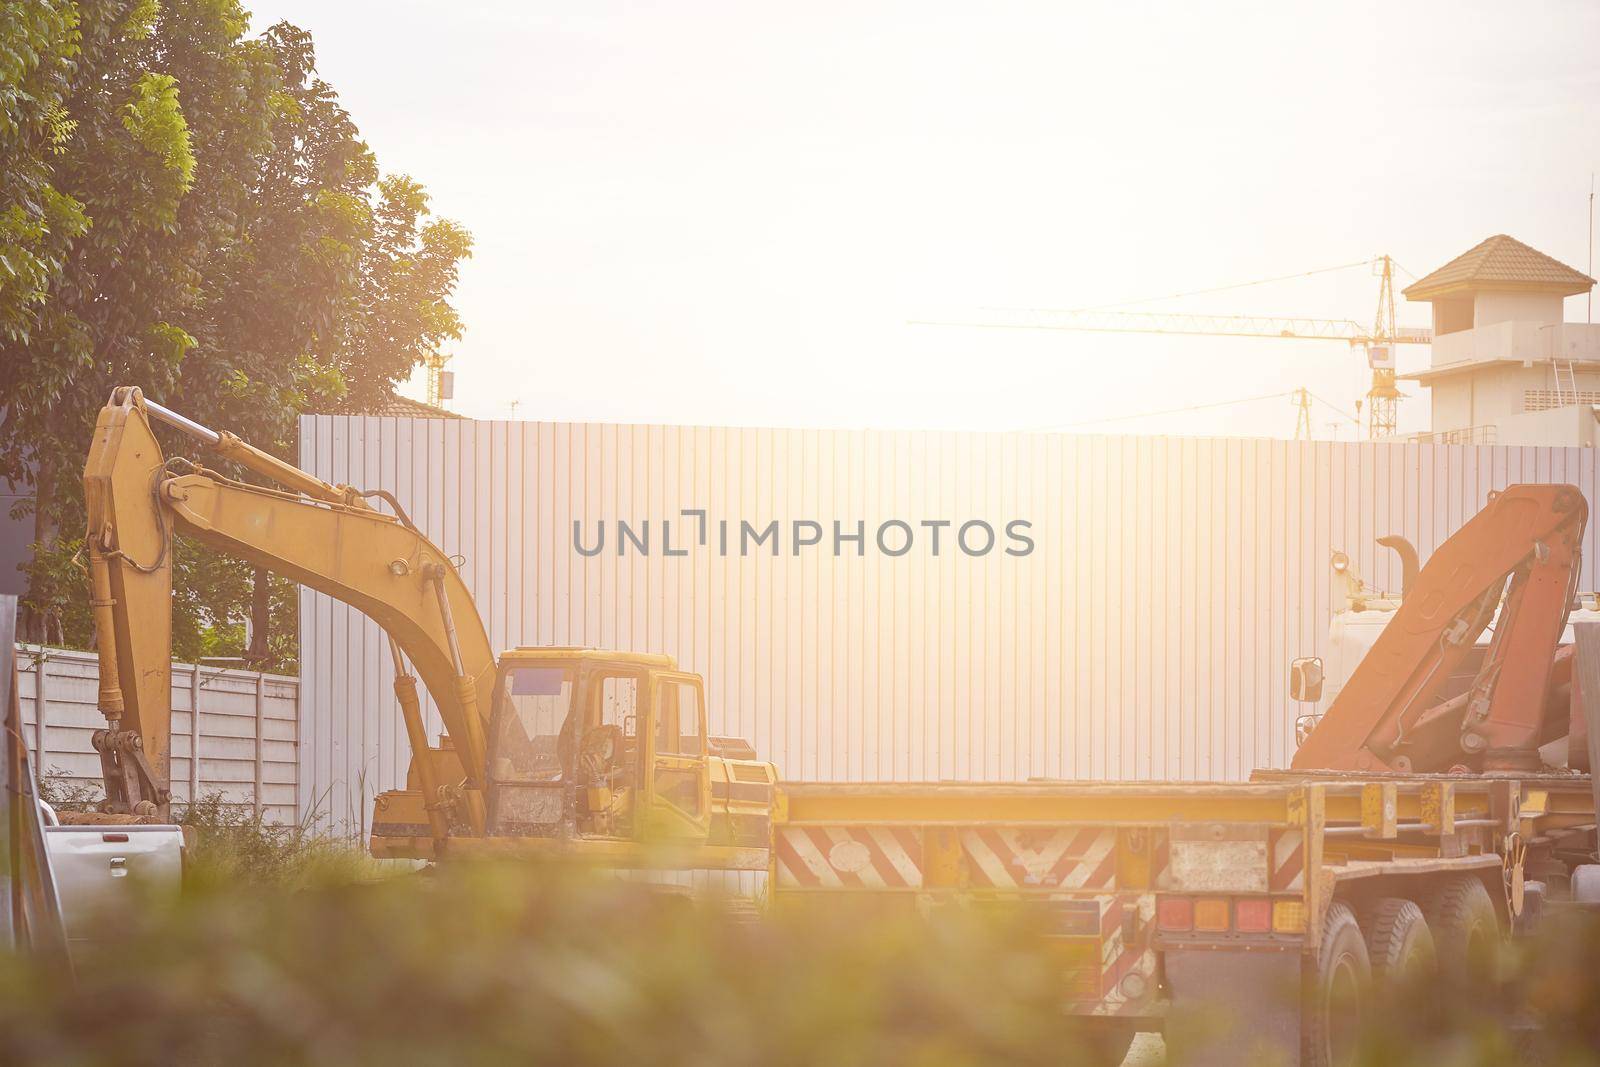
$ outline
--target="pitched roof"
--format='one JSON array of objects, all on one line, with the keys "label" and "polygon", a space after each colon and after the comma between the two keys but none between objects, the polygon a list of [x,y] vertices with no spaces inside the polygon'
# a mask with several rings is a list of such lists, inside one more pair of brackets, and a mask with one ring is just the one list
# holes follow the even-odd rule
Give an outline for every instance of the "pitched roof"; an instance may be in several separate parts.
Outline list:
[{"label": "pitched roof", "polygon": [[364,406],[347,406],[337,413],[342,414],[372,416],[414,418],[464,419],[462,415],[398,394],[393,394],[381,400]]},{"label": "pitched roof", "polygon": [[1585,292],[1596,284],[1594,279],[1507,235],[1502,234],[1491,237],[1404,289],[1402,294],[1410,300],[1426,300],[1453,293],[1487,290],[1512,290],[1545,292],[1573,295]]}]

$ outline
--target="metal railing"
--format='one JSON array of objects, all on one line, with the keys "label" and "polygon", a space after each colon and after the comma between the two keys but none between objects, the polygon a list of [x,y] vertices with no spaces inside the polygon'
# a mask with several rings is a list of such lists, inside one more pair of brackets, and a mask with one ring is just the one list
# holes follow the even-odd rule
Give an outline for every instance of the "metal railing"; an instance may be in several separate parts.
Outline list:
[{"label": "metal railing", "polygon": [[1407,443],[1471,445],[1493,445],[1498,443],[1498,427],[1492,423],[1464,428],[1408,435],[1406,439]]}]

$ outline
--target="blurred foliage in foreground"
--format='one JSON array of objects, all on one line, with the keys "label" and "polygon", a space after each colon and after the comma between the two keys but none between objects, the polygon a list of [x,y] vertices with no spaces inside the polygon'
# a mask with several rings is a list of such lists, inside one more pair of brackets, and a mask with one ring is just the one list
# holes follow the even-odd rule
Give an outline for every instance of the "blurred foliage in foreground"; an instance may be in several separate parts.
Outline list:
[{"label": "blurred foliage in foreground", "polygon": [[1057,983],[1033,930],[1003,922],[954,919],[933,925],[857,914],[848,923],[832,910],[771,923],[743,923],[677,896],[614,880],[522,870],[466,867],[363,884],[325,885],[293,893],[247,886],[197,888],[175,907],[151,907],[121,921],[116,940],[80,963],[77,991],[15,959],[0,961],[0,1061],[41,1063],[416,1064],[464,1063],[673,1064],[1060,1064],[1071,1039],[1055,1006]]},{"label": "blurred foliage in foreground", "polygon": [[[77,987],[16,958],[0,958],[0,1062],[95,1064],[469,1064],[678,1065],[894,1065],[1078,1064],[1083,1034],[1058,1012],[1061,975],[1046,943],[1024,915],[956,909],[927,921],[902,908],[828,906],[757,922],[737,921],[733,910],[612,878],[567,870],[463,865],[421,873],[379,866],[355,853],[266,828],[217,806],[194,811],[196,864],[182,900],[152,902],[117,920],[114,936],[78,962]],[[1541,936],[1510,951],[1499,977],[1454,975],[1375,997],[1363,1064],[1484,1067],[1523,1063],[1559,1066],[1600,1063],[1600,921],[1550,917]],[[1516,1029],[1536,1021],[1537,1040]]]},{"label": "blurred foliage in foreground", "polygon": [[1398,986],[1382,990],[1374,999],[1363,1038],[1362,1067],[1593,1067],[1600,1064],[1600,911],[1561,911],[1547,910],[1536,931],[1526,938],[1514,938],[1496,958],[1473,961],[1472,973],[1420,976]]}]

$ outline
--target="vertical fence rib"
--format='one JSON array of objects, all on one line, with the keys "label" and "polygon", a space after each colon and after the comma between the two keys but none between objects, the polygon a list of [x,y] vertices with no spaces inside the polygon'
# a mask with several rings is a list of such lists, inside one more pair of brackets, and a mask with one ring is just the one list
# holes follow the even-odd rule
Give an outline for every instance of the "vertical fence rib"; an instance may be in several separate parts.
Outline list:
[{"label": "vertical fence rib", "polygon": [[46,768],[47,706],[48,697],[46,679],[47,665],[51,659],[46,655],[46,646],[41,643],[35,657],[35,746],[36,770],[42,776]]},{"label": "vertical fence rib", "polygon": [[254,779],[254,807],[255,817],[258,822],[263,818],[264,760],[265,697],[265,675],[258,671],[255,676]]},{"label": "vertical fence rib", "polygon": [[191,806],[199,799],[200,765],[200,665],[196,662],[191,669],[190,697],[191,695],[190,766],[189,784],[190,788],[189,802]]}]

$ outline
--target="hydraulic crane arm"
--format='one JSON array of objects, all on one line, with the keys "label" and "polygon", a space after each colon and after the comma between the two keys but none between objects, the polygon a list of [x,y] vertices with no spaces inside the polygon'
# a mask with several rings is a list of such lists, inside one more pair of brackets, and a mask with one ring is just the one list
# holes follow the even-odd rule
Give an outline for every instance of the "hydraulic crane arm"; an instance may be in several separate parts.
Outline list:
[{"label": "hydraulic crane arm", "polygon": [[[472,597],[447,555],[400,516],[379,513],[353,488],[330,485],[227,434],[208,430],[144,399],[137,388],[119,387],[99,416],[85,471],[88,555],[101,668],[100,704],[109,726],[95,738],[107,771],[108,801],[133,814],[165,814],[169,797],[172,536],[179,533],[348,603],[376,621],[390,637],[414,761],[427,785],[427,755],[414,682],[404,672],[402,654],[411,661],[435,702],[464,769],[469,820],[481,823],[485,729],[476,694],[492,687],[496,662]],[[152,416],[174,426],[285,488],[281,490],[244,484],[182,459],[165,460],[150,426]]]},{"label": "hydraulic crane arm", "polygon": [[[1579,489],[1569,485],[1516,485],[1490,498],[1490,503],[1434,552],[1377,640],[1292,760],[1295,769],[1445,771],[1457,767],[1491,770],[1538,769],[1538,747],[1548,730],[1549,696],[1558,651],[1581,564],[1581,545],[1589,508]],[[1472,652],[1478,638],[1495,617],[1497,605],[1501,610],[1491,643],[1468,692],[1447,702],[1438,700],[1442,688]]]}]

